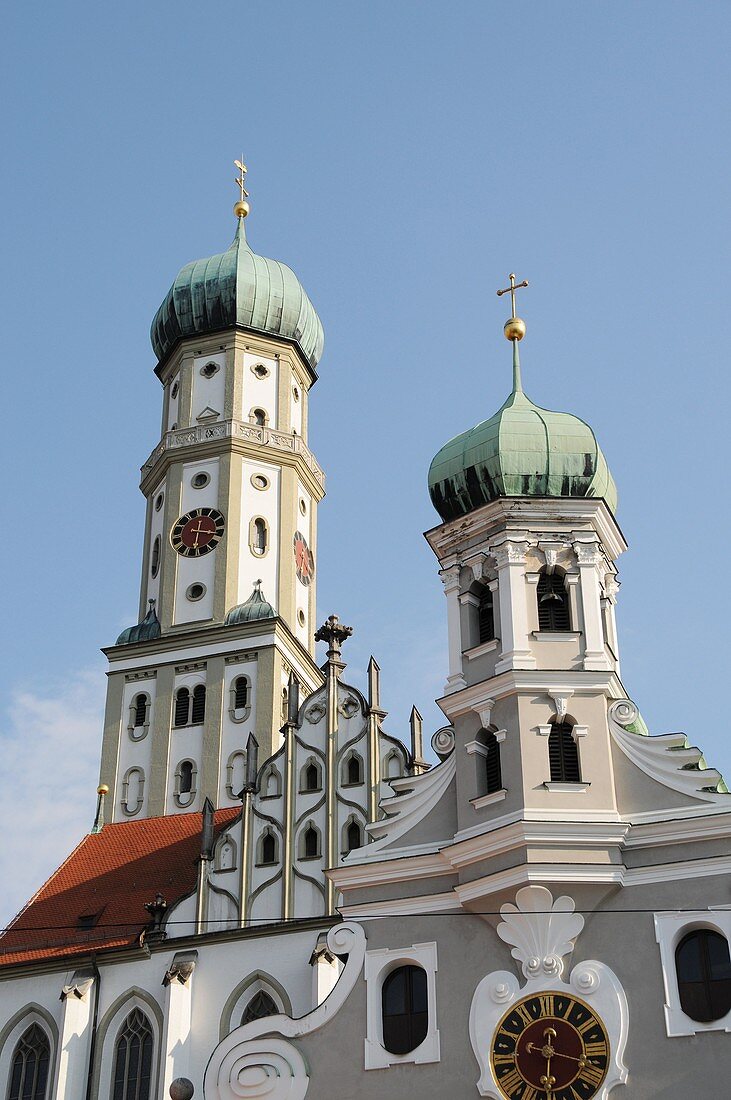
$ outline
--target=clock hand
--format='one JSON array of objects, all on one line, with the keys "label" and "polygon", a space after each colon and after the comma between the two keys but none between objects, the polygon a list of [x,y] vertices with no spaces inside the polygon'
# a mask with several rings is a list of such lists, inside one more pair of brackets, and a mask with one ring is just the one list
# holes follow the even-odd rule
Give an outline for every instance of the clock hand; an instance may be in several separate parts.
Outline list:
[{"label": "clock hand", "polygon": [[541,1076],[540,1083],[545,1086],[546,1096],[546,1100],[552,1100],[553,1087],[556,1082],[556,1078],[551,1073],[551,1058],[556,1053],[551,1044],[551,1039],[555,1039],[557,1034],[554,1028],[549,1027],[544,1030],[543,1037],[547,1040],[545,1045],[540,1049],[540,1053],[545,1057],[547,1061],[545,1074]]},{"label": "clock hand", "polygon": [[586,1059],[582,1057],[577,1058],[577,1057],[562,1053],[554,1050],[553,1056],[556,1057],[567,1059],[577,1062],[580,1068],[583,1068],[586,1064]]}]

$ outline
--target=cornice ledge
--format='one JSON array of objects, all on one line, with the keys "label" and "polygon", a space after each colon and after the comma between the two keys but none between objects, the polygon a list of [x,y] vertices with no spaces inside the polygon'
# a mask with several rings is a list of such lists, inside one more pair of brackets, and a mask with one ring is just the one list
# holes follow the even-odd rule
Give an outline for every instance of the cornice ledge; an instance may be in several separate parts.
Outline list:
[{"label": "cornice ledge", "polygon": [[547,864],[525,864],[489,875],[455,887],[455,893],[463,906],[468,908],[469,904],[490,896],[525,885],[546,883],[566,885],[623,885],[626,871],[623,865],[593,864]]},{"label": "cornice ledge", "polygon": [[449,719],[468,713],[490,698],[496,699],[506,697],[518,691],[534,691],[546,694],[553,692],[568,692],[577,695],[602,693],[608,698],[613,698],[616,690],[622,690],[620,681],[615,672],[609,670],[589,671],[580,669],[572,671],[563,670],[511,669],[487,680],[444,696],[435,702]]},{"label": "cornice ledge", "polygon": [[[341,890],[362,888],[392,882],[408,881],[414,879],[434,877],[453,873],[453,868],[443,856],[441,851],[429,845],[429,850],[422,852],[412,848],[410,855],[404,850],[403,856],[391,851],[377,854],[375,858],[369,861],[351,865],[344,865],[326,870],[327,877]],[[445,846],[450,842],[444,841],[441,846]]]},{"label": "cornice ledge", "polygon": [[563,821],[528,821],[522,819],[501,825],[494,823],[488,826],[475,827],[458,835],[454,844],[443,850],[443,855],[456,870],[489,857],[508,852],[530,844],[562,845],[569,844],[593,851],[623,851],[630,826],[626,823],[619,822]]}]

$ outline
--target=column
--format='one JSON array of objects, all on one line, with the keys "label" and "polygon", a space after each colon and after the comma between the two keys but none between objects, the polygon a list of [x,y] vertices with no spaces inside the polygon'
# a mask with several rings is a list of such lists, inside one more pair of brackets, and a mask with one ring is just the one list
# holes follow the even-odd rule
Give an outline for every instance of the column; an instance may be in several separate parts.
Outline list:
[{"label": "column", "polygon": [[198,953],[194,951],[176,953],[169,969],[165,973],[162,984],[166,989],[163,1042],[163,1069],[162,1096],[168,1096],[170,1086],[176,1078],[190,1076],[190,1051],[192,979]]},{"label": "column", "polygon": [[461,620],[459,599],[460,589],[460,565],[454,565],[448,568],[440,570],[440,576],[442,580],[447,601],[448,651],[448,664],[449,672],[445,687],[445,694],[450,694],[467,687],[463,673],[462,656]]},{"label": "column", "polygon": [[529,544],[527,539],[505,540],[491,551],[498,567],[498,588],[500,619],[501,655],[495,669],[496,675],[514,668],[529,669],[535,668],[536,662],[530,646],[525,570],[527,549]]},{"label": "column", "polygon": [[73,976],[70,984],[62,988],[61,999],[63,1005],[59,1041],[59,1048],[54,1095],[57,1100],[66,1100],[71,1097],[84,1097],[86,1092],[91,1034],[91,1020],[94,998],[94,977],[91,971],[77,971]]},{"label": "column", "polygon": [[581,596],[584,636],[584,669],[588,671],[598,671],[610,669],[609,659],[604,647],[604,639],[601,614],[599,573],[598,568],[602,560],[602,555],[596,543],[592,542],[576,542],[574,546],[579,572],[579,583]]}]

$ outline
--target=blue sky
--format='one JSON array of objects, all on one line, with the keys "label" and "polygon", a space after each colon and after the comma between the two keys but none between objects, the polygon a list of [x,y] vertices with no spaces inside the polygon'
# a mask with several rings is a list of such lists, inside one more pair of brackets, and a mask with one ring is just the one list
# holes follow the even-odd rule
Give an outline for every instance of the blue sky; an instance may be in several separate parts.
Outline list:
[{"label": "blue sky", "polygon": [[728,58],[731,9],[724,3],[456,2],[212,3],[61,3],[43,11],[19,4],[5,18],[5,56],[0,71],[4,173],[0,176],[6,484],[2,682],[0,824],[9,840],[7,916],[91,824],[105,679],[99,649],[136,618],[143,515],[137,472],[159,436],[160,397],[147,331],[153,315],[181,264],[224,249],[233,237],[234,157],[245,153],[253,208],[247,227],[253,249],[288,262],[301,277],[324,323],[327,343],[311,405],[310,443],[328,475],[328,495],[320,510],[319,616],[335,611],[356,630],[344,653],[358,683],[372,651],[379,661],[391,732],[405,736],[412,701],[434,731],[446,668],[445,602],[423,531],[438,522],[425,490],[429,460],[446,440],[495,412],[510,388],[510,350],[501,333],[507,306],[494,295],[512,269],[531,281],[520,306],[529,328],[521,349],[526,391],[539,404],[576,413],[594,426],[620,490],[619,520],[631,548],[622,560],[619,620],[625,683],[654,733],[684,729],[713,763],[731,773],[726,714],[728,593],[729,239]]}]

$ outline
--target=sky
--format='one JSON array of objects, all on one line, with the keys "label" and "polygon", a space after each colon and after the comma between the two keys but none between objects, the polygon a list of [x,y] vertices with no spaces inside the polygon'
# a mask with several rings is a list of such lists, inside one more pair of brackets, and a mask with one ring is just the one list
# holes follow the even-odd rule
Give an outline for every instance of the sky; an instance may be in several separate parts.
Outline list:
[{"label": "sky", "polygon": [[233,158],[245,153],[252,210],[246,232],[255,251],[287,262],[301,278],[325,326],[326,344],[310,406],[310,445],[328,475],[318,539],[318,617],[334,612],[355,630],[345,648],[346,678],[362,687],[370,653],[380,663],[388,732],[406,737],[412,702],[423,712],[428,736],[444,721],[436,705],[447,672],[445,602],[435,560],[421,533],[438,523],[425,486],[430,460],[445,441],[495,412],[510,390],[510,349],[501,332],[507,305],[494,294],[511,270],[530,281],[519,306],[529,329],[521,347],[525,391],[542,406],[574,412],[593,425],[619,488],[618,520],[631,548],[621,560],[618,616],[625,685],[654,733],[684,730],[713,764],[731,773],[726,703],[728,595],[729,240],[729,4],[699,0],[463,2],[181,2],[154,0],[113,5],[62,0],[39,15],[33,5],[14,5],[4,16],[0,88],[3,171],[0,175],[5,488],[0,683],[0,868],[5,886],[0,921],[7,920],[89,829],[94,811],[105,682],[101,649],[136,619],[143,524],[139,468],[159,438],[160,393],[148,325],[181,265],[226,249],[235,231]]}]

